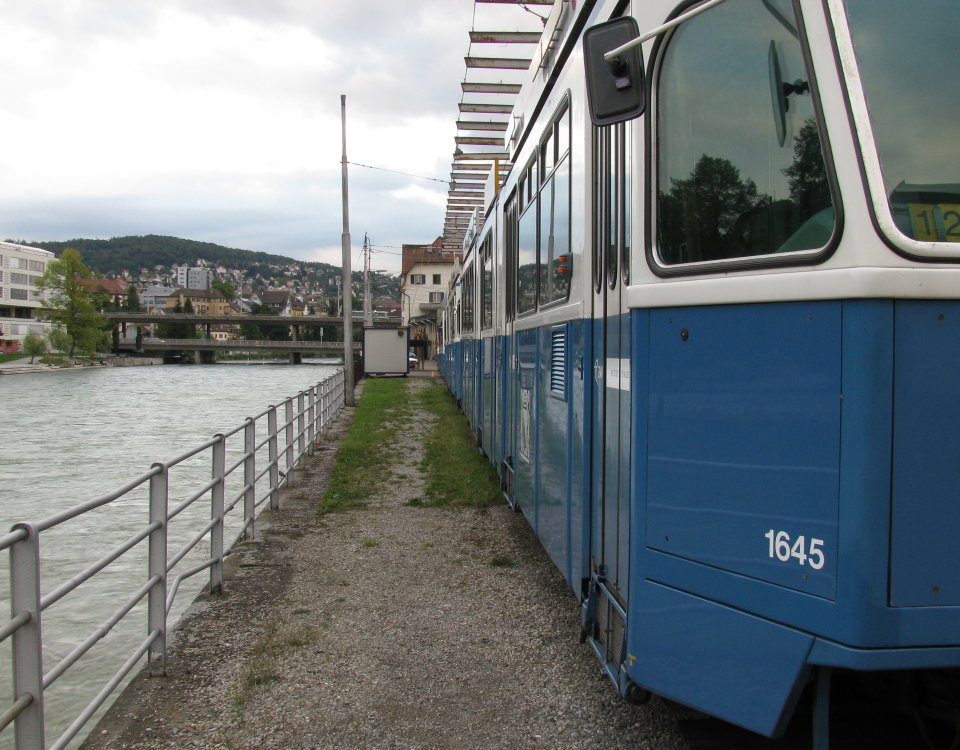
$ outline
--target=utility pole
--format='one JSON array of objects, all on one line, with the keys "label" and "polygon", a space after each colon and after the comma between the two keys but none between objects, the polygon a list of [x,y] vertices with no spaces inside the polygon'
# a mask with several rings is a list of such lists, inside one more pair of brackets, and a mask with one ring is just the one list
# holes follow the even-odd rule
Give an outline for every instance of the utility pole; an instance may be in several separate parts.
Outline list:
[{"label": "utility pole", "polygon": [[365,232],[364,244],[363,248],[364,254],[364,325],[371,328],[373,324],[373,316],[370,283],[370,271],[371,259],[370,255],[371,251],[369,244],[368,236]]},{"label": "utility pole", "polygon": [[343,215],[342,252],[342,277],[344,348],[345,402],[347,406],[355,406],[354,385],[353,337],[352,330],[352,287],[351,282],[352,270],[351,247],[349,224],[348,175],[346,143],[346,96],[341,94],[342,144],[342,193]]}]

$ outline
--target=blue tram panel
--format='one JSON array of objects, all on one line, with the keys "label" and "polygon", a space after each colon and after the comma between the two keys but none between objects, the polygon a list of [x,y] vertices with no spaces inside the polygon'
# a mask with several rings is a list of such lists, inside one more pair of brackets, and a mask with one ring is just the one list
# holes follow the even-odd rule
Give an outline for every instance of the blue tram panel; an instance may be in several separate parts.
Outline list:
[{"label": "blue tram panel", "polygon": [[960,565],[957,546],[960,541],[960,470],[958,430],[960,417],[960,302],[941,302],[900,301],[895,304],[894,421],[890,604],[895,607],[960,606]]},{"label": "blue tram panel", "polygon": [[646,458],[647,510],[646,546],[699,563],[829,599],[836,597],[841,402],[841,304],[834,302],[654,310],[650,313],[648,451]]}]

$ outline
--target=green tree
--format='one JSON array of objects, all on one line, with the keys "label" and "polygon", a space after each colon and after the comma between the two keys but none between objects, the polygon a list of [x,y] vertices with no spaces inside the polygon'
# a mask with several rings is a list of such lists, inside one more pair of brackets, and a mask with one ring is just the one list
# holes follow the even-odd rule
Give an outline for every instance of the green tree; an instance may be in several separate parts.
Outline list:
[{"label": "green tree", "polygon": [[22,341],[23,351],[31,357],[31,364],[34,364],[36,357],[44,354],[47,350],[47,342],[43,337],[33,333],[28,333]]},{"label": "green tree", "polygon": [[65,353],[71,349],[73,342],[71,337],[63,327],[53,327],[48,335],[48,339],[53,350],[61,353]]},{"label": "green tree", "polygon": [[46,270],[37,283],[36,295],[41,297],[41,316],[64,328],[71,337],[70,356],[76,346],[88,352],[94,349],[105,321],[96,311],[94,296],[83,281],[91,278],[90,271],[83,262],[80,254],[76,249],[66,248],[59,259],[49,262]]},{"label": "green tree", "polygon": [[214,290],[220,293],[223,297],[229,301],[236,299],[236,289],[234,285],[227,281],[219,279],[214,279],[211,285]]},{"label": "green tree", "polygon": [[127,290],[127,295],[122,307],[124,312],[142,312],[143,309],[139,299],[138,293],[135,285],[129,284]]},{"label": "green tree", "polygon": [[832,205],[832,199],[823,157],[823,153],[815,118],[811,117],[806,120],[794,140],[794,162],[782,171],[788,179],[791,198],[799,207],[801,217],[805,219]]}]

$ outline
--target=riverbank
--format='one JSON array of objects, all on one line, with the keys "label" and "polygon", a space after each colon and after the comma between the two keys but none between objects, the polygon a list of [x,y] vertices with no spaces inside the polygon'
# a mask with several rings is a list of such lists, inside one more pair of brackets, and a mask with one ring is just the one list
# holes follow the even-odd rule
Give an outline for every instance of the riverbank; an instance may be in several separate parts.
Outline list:
[{"label": "riverbank", "polygon": [[0,363],[0,375],[8,375],[71,370],[95,367],[122,367],[159,365],[163,363],[161,358],[141,357],[108,357],[98,360],[72,358],[64,359],[60,364],[35,362],[31,364],[29,356],[19,359]]},{"label": "riverbank", "polygon": [[[419,466],[423,458],[422,437],[431,417],[413,407],[402,416],[398,449],[394,458],[370,457],[383,463],[384,486],[367,506],[316,518],[316,508],[354,410],[347,408],[281,501],[281,511],[265,514],[256,541],[243,546],[222,597],[200,596],[173,635],[166,678],[137,677],[89,737],[82,750],[145,749],[197,747],[218,750],[316,748],[607,748],[674,750],[685,747],[676,727],[677,708],[656,699],[642,708],[620,701],[589,649],[578,643],[579,607],[522,517],[505,507],[433,509],[409,504],[423,492]],[[437,386],[429,370],[413,372],[406,382],[411,396]]]}]

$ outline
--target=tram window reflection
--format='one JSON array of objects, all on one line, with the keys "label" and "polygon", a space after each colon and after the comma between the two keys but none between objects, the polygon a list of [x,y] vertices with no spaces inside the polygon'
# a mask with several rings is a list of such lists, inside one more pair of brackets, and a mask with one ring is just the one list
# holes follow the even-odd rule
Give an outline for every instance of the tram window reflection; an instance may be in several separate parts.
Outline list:
[{"label": "tram window reflection", "polygon": [[[834,224],[831,193],[809,85],[793,11],[787,2],[770,3],[778,12],[759,13],[753,0],[730,0],[680,26],[667,45],[658,79],[658,148],[657,233],[659,260],[667,265],[715,261],[821,248],[829,242]],[[789,91],[781,108],[780,135],[774,91]],[[780,80],[772,81],[774,67]]]}]

